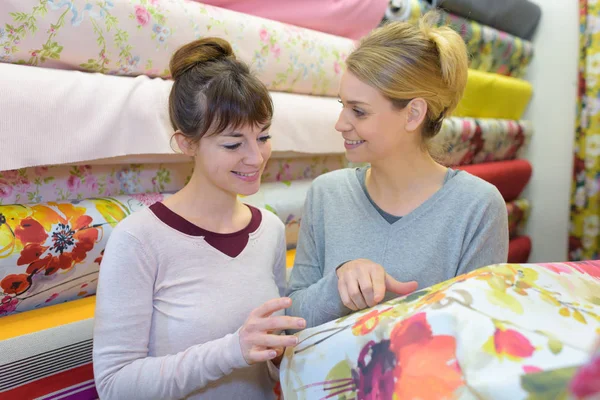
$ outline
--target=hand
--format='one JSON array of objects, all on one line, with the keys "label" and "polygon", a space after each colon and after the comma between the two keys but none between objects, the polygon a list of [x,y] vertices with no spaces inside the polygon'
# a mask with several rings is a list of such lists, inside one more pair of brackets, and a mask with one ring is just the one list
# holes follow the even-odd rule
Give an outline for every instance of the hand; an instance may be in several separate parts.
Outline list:
[{"label": "hand", "polygon": [[297,345],[297,336],[283,335],[278,334],[279,331],[291,329],[296,330],[304,328],[306,325],[305,319],[287,316],[272,316],[273,313],[287,308],[291,306],[292,302],[290,298],[278,298],[268,301],[251,312],[250,315],[242,327],[239,332],[240,346],[245,360],[250,365],[275,359],[279,353],[283,354],[283,348]]},{"label": "hand", "polygon": [[410,293],[417,289],[418,285],[416,281],[406,282],[399,282],[389,275],[382,266],[367,259],[357,259],[346,263],[337,269],[338,283],[338,288],[341,299],[344,305],[352,310],[360,310],[368,307],[372,307],[381,302],[385,296],[386,291],[392,292],[402,296]]}]

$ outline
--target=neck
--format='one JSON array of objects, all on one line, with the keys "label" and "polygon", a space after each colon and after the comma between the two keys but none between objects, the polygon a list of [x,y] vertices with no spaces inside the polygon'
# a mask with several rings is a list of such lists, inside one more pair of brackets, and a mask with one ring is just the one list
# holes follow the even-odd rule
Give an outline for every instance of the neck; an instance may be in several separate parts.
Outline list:
[{"label": "neck", "polygon": [[239,201],[236,194],[222,190],[213,184],[200,173],[194,172],[190,180],[186,186],[172,196],[165,200],[164,204],[178,214],[203,228],[216,233],[230,233],[242,229],[249,223],[250,213],[247,207]]},{"label": "neck", "polygon": [[398,197],[398,193],[406,195],[439,189],[443,184],[447,169],[435,161],[428,152],[419,150],[411,153],[404,154],[400,157],[382,160],[372,163],[370,169],[367,174],[367,178],[366,182],[370,192],[377,193],[376,197],[393,199]]}]

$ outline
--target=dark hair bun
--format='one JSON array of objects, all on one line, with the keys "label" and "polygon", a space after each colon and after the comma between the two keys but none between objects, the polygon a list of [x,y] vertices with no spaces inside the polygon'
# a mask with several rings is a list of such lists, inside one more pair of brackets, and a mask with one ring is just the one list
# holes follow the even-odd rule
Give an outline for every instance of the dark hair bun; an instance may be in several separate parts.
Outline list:
[{"label": "dark hair bun", "polygon": [[226,58],[231,58],[235,59],[231,45],[226,40],[214,37],[208,37],[202,39],[196,40],[185,45],[178,49],[173,55],[170,62],[170,70],[172,78],[176,79],[180,77],[186,72],[196,66],[220,60]]}]

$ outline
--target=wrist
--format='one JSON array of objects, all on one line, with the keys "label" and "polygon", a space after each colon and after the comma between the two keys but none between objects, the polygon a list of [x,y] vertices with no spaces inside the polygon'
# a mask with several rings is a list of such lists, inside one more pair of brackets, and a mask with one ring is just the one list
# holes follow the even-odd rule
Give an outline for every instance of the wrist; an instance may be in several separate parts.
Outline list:
[{"label": "wrist", "polygon": [[346,261],[338,265],[335,270],[336,273],[336,277],[337,275],[339,279],[338,271],[339,273],[339,269],[352,260],[347,260],[349,261]]}]

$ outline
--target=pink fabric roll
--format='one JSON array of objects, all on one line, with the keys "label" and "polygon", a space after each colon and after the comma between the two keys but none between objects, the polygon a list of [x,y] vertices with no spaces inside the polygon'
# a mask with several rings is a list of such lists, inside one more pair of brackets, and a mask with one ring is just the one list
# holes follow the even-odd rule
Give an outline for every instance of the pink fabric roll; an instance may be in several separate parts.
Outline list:
[{"label": "pink fabric roll", "polygon": [[277,0],[201,0],[200,3],[206,4],[244,13],[339,36],[355,39],[359,39],[379,25],[385,13],[389,0],[289,0],[285,1]]}]

